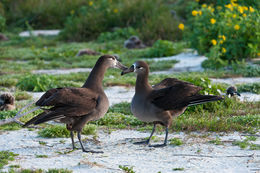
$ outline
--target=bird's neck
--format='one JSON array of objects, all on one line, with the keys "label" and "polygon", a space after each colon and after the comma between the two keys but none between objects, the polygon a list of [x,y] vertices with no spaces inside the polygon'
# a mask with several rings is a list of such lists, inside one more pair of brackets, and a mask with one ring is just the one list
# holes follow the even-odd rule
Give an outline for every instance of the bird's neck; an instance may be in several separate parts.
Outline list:
[{"label": "bird's neck", "polygon": [[145,94],[152,90],[152,88],[148,81],[148,74],[149,72],[141,74],[139,74],[137,76],[135,90],[136,93]]},{"label": "bird's neck", "polygon": [[92,70],[89,75],[86,81],[82,87],[85,88],[89,88],[95,90],[101,90],[103,91],[102,81],[103,81],[105,73],[108,67],[104,64],[100,63],[97,63]]}]

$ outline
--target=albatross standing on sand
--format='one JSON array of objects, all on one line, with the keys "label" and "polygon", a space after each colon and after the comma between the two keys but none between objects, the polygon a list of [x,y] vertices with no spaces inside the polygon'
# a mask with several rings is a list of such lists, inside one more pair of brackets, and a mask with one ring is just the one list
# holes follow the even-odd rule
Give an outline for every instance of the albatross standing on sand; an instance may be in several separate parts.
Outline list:
[{"label": "albatross standing on sand", "polygon": [[[190,83],[186,82],[173,78],[167,78],[162,81],[158,84],[153,87],[148,83],[149,67],[144,61],[136,61],[131,67],[127,69],[122,71],[122,75],[132,72],[136,72],[137,76],[135,90],[135,94],[132,100],[131,105],[131,110],[134,116],[141,120],[145,122],[150,122],[155,123],[151,134],[148,140],[134,143],[137,144],[147,144],[153,147],[162,147],[167,145],[168,129],[172,123],[172,118],[182,114],[188,106],[200,104],[215,101],[224,99],[220,96],[206,95],[201,95],[197,93],[203,88],[201,88]],[[166,127],[166,134],[165,139],[163,144],[155,145],[150,145],[150,140],[155,130],[157,124],[160,124]]]},{"label": "albatross standing on sand", "polygon": [[83,152],[102,153],[101,151],[86,150],[83,145],[81,139],[81,132],[85,124],[90,121],[97,120],[104,116],[107,111],[109,107],[109,102],[107,97],[103,90],[102,83],[103,78],[105,73],[108,68],[118,68],[122,70],[128,69],[123,65],[113,56],[109,55],[104,55],[99,58],[84,85],[80,88],[56,88],[48,90],[36,103],[39,109],[45,106],[53,106],[49,109],[44,109],[43,108],[44,112],[38,115],[27,122],[23,127],[26,127],[32,124],[36,125],[42,123],[52,120],[58,119],[62,122],[66,124],[67,129],[70,131],[73,149],[75,149],[74,141],[73,132],[77,132],[78,138]]}]

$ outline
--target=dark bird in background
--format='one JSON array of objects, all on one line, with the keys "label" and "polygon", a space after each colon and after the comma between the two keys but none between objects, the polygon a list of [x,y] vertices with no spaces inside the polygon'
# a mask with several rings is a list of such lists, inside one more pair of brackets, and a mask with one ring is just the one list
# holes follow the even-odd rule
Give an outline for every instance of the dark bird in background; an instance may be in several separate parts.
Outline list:
[{"label": "dark bird in background", "polygon": [[231,96],[232,97],[236,95],[239,96],[241,96],[240,93],[237,92],[237,88],[234,86],[232,86],[228,88],[226,94],[227,96]]},{"label": "dark bird in background", "polygon": [[14,96],[13,96],[9,93],[5,93],[1,95],[0,96],[0,111],[5,111],[14,110],[15,108],[15,100]]},{"label": "dark bird in background", "polygon": [[[152,132],[148,140],[134,143],[137,144],[147,144],[153,147],[162,147],[167,145],[168,129],[172,123],[172,118],[181,115],[189,105],[190,106],[201,104],[214,101],[222,100],[224,98],[220,96],[208,95],[202,95],[198,93],[202,88],[194,85],[190,83],[179,80],[175,78],[167,78],[162,81],[158,84],[152,87],[148,82],[149,68],[147,64],[143,61],[136,61],[131,67],[127,69],[122,71],[122,75],[132,72],[136,72],[137,76],[135,90],[135,94],[132,100],[131,105],[131,110],[134,116],[141,120],[145,122],[152,122],[154,125]],[[166,134],[165,139],[163,144],[157,145],[150,145],[150,140],[155,130],[157,124],[160,124],[166,127]]]},{"label": "dark bird in background", "polygon": [[[73,132],[77,132],[78,139],[80,143],[83,152],[101,153],[99,151],[87,150],[84,147],[81,140],[81,132],[84,126],[87,122],[97,120],[103,117],[107,111],[109,107],[109,102],[107,97],[103,90],[102,83],[103,78],[105,73],[108,68],[118,68],[122,70],[128,69],[120,63],[114,56],[108,55],[104,55],[99,58],[96,63],[94,67],[88,77],[84,85],[80,88],[56,88],[48,90],[36,103],[36,105],[44,110],[44,112],[38,115],[27,122],[23,127],[26,127],[32,124],[36,125],[42,123],[52,120],[59,119],[61,123],[65,123],[68,130],[70,131],[73,149],[75,149],[74,141]],[[43,108],[46,106],[52,106],[48,109]]]}]

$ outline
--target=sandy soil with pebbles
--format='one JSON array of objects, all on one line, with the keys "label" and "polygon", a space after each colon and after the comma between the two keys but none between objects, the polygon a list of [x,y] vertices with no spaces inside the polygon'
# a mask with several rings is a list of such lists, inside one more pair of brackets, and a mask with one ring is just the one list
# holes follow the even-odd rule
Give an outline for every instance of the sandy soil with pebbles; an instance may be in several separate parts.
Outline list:
[{"label": "sandy soil with pebbles", "polygon": [[[241,140],[246,139],[244,135],[237,133],[222,134],[210,133],[192,133],[188,134],[182,133],[174,133],[169,135],[169,139],[174,138],[180,138],[185,144],[178,146],[169,145],[163,148],[153,148],[143,145],[134,145],[133,142],[142,140],[144,138],[149,136],[150,132],[142,132],[131,130],[117,130],[109,134],[101,130],[98,133],[98,141],[93,140],[91,136],[85,136],[84,145],[92,149],[105,151],[103,154],[98,154],[84,153],[80,150],[71,151],[71,142],[69,138],[58,138],[50,139],[42,138],[37,135],[37,131],[28,131],[26,128],[21,130],[5,132],[0,135],[0,146],[1,150],[8,150],[18,154],[17,158],[4,167],[3,171],[7,171],[10,165],[18,164],[23,168],[35,169],[39,168],[43,169],[54,168],[66,168],[72,170],[76,173],[79,172],[101,173],[106,172],[124,172],[118,167],[121,165],[129,167],[133,167],[133,170],[138,173],[156,173],[160,171],[163,173],[172,172],[176,168],[183,168],[183,172],[234,172],[238,173],[253,172],[260,172],[260,151],[256,150],[242,149],[237,146],[233,146],[232,142],[236,140]],[[209,143],[210,140],[215,140],[218,136],[224,145],[217,145]],[[164,134],[158,135],[155,135],[161,140],[156,143],[163,143]],[[37,155],[46,155],[48,158],[37,158]],[[259,138],[253,143],[260,144]],[[40,141],[46,142],[46,145],[39,144]],[[77,141],[76,146],[80,147]]]}]

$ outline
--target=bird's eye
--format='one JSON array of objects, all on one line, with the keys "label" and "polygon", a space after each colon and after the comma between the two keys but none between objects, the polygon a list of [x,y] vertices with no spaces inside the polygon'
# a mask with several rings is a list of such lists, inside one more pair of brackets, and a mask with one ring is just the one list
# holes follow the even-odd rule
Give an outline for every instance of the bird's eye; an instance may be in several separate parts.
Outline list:
[{"label": "bird's eye", "polygon": [[115,60],[115,57],[112,57],[112,60]]}]

